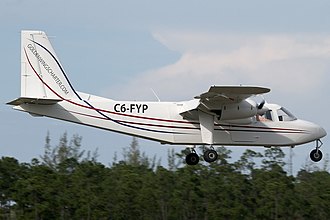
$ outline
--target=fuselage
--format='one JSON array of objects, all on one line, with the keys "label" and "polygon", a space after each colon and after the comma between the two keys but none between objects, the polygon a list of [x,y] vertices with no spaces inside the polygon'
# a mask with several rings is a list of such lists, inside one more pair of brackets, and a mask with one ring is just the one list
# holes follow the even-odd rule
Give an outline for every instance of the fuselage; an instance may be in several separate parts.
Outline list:
[{"label": "fuselage", "polygon": [[[157,141],[164,144],[191,145],[203,145],[200,123],[197,117],[185,118],[180,114],[180,110],[185,102],[161,102],[117,101],[87,94],[79,93],[79,99],[65,99],[54,104],[50,105],[24,104],[15,107],[16,109],[28,112],[35,115],[45,116],[90,126],[135,136]],[[289,113],[283,112],[281,106],[268,104],[269,111],[263,116],[258,116],[243,120],[228,121],[214,120],[213,145],[257,146],[293,146],[313,141],[321,138],[326,135],[325,130],[319,126],[313,123],[297,119]]]}]

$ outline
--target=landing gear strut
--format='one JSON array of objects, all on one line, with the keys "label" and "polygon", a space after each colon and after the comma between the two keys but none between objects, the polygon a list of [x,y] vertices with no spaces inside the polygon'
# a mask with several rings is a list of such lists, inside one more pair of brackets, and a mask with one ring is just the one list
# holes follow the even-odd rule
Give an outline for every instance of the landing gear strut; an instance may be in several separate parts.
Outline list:
[{"label": "landing gear strut", "polygon": [[313,162],[318,162],[322,159],[322,155],[323,156],[321,151],[319,149],[323,144],[321,140],[319,139],[317,140],[316,141],[316,149],[312,150],[310,153],[310,157]]},{"label": "landing gear strut", "polygon": [[205,161],[210,163],[216,161],[218,157],[218,154],[217,153],[211,145],[210,149],[206,149],[203,156]]},{"label": "landing gear strut", "polygon": [[195,150],[193,149],[191,149],[191,153],[190,153],[186,156],[186,160],[185,158],[187,164],[190,165],[197,165],[199,161],[199,157]]}]

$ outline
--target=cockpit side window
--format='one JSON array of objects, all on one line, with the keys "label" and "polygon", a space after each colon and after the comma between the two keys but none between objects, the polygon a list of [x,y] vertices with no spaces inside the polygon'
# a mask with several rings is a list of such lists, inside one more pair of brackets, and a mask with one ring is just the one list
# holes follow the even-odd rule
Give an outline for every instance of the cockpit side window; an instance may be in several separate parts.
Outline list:
[{"label": "cockpit side window", "polygon": [[277,110],[277,112],[279,121],[291,121],[296,120],[296,117],[283,107]]},{"label": "cockpit side window", "polygon": [[264,117],[269,120],[272,121],[272,117],[271,110],[269,110],[265,112]]},{"label": "cockpit side window", "polygon": [[271,110],[266,111],[263,115],[257,115],[256,117],[257,121],[261,121],[264,122],[268,121],[272,121],[272,117]]}]

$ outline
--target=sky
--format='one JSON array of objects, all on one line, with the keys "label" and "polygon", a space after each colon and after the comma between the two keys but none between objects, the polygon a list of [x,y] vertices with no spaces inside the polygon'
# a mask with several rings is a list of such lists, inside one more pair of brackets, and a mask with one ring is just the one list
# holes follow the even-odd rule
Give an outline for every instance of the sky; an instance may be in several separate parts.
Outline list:
[{"label": "sky", "polygon": [[[76,133],[83,137],[82,144],[86,150],[98,149],[100,162],[110,165],[116,152],[120,155],[123,147],[129,147],[132,137],[47,118],[36,118],[24,113],[14,111],[5,103],[18,97],[20,86],[20,31],[24,29],[43,30],[50,36],[54,48],[72,83],[77,90],[118,100],[157,100],[151,89],[155,91],[162,101],[177,101],[188,100],[208,90],[211,85],[257,85],[269,87],[272,91],[264,97],[270,103],[277,103],[286,107],[298,117],[322,125],[329,133],[330,121],[327,112],[330,107],[329,97],[330,67],[330,2],[325,0],[308,1],[308,0],[277,1],[243,0],[226,1],[218,0],[202,1],[198,0],[166,1],[144,0],[137,1],[87,0],[82,1],[8,0],[0,1],[1,49],[0,57],[1,71],[0,103],[1,138],[0,155],[13,157],[26,162],[43,154],[46,134],[50,132],[51,144],[56,145],[60,136],[66,131],[69,137]],[[152,141],[139,140],[141,150],[152,156],[162,157],[162,164],[166,165],[168,148],[179,152],[183,147],[173,146],[164,146]],[[309,153],[314,147],[314,142],[294,148],[293,153],[294,170],[298,170],[307,163]],[[231,147],[233,160],[238,160],[241,153],[247,148]],[[329,138],[325,137],[322,149],[324,155],[330,153]]]}]

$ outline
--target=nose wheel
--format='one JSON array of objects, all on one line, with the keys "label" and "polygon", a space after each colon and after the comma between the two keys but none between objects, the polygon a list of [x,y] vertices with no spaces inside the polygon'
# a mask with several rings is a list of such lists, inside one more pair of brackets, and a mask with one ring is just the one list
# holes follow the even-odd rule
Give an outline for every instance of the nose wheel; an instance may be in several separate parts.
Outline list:
[{"label": "nose wheel", "polygon": [[321,140],[316,140],[316,149],[312,150],[310,153],[310,157],[313,162],[319,162],[322,158],[323,154],[322,154],[321,150],[318,149],[323,145],[323,144]]}]

